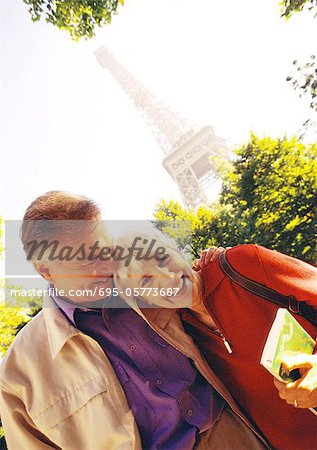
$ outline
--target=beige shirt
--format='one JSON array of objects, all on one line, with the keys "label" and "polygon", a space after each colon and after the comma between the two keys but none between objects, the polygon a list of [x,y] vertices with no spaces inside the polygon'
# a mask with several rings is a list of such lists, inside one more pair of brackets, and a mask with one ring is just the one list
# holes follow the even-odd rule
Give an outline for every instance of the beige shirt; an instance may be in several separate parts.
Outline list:
[{"label": "beige shirt", "polygon": [[[110,362],[97,342],[71,325],[57,307],[52,299],[48,297],[44,301],[44,309],[19,332],[0,366],[0,413],[9,450],[32,450],[52,448],[70,450],[141,450],[140,437],[134,417],[129,407],[123,390]],[[131,306],[167,341],[192,360],[200,372],[227,401],[235,412],[246,421],[228,391],[208,366],[190,336],[184,332],[177,310],[167,309],[149,309],[141,311],[135,304]]]}]

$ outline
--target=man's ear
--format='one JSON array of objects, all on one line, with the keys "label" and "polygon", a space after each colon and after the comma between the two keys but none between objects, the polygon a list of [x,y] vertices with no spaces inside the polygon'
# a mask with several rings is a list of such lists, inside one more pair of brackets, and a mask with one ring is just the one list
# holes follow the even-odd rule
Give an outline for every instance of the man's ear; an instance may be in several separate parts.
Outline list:
[{"label": "man's ear", "polygon": [[52,281],[52,278],[49,269],[45,264],[41,263],[37,263],[34,265],[36,270],[42,277],[48,281]]}]

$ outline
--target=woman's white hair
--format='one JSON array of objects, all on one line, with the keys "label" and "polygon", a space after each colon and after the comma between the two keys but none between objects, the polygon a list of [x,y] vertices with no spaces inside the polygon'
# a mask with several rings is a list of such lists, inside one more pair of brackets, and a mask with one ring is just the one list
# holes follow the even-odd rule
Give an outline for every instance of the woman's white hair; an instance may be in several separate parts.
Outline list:
[{"label": "woman's white hair", "polygon": [[[165,250],[167,255],[169,250],[176,251],[184,261],[184,264],[188,265],[180,252],[175,241],[167,236],[161,231],[156,228],[150,221],[145,221],[134,226],[130,226],[123,230],[115,239],[114,243],[115,247],[119,247],[124,248],[127,253],[137,237],[139,240],[141,247],[143,242],[149,243],[155,241],[155,243],[151,252],[151,257],[155,253],[155,249],[162,246]],[[121,262],[116,274],[114,274],[114,281],[116,286],[121,293],[120,294],[127,303],[131,303],[131,297],[128,299],[125,293],[126,284],[130,274],[142,275],[142,266],[140,262],[136,257],[132,256],[131,260],[128,265]]]},{"label": "woman's white hair", "polygon": [[[150,221],[145,221],[136,225],[130,226],[122,231],[120,233],[115,239],[114,244],[115,247],[122,247],[127,251],[132,245],[136,238],[140,238],[140,243],[147,241],[147,244],[153,240],[155,241],[155,245],[151,252],[154,253],[155,249],[162,246],[168,253],[168,249],[180,252],[175,241],[167,236],[153,225]],[[135,270],[138,271],[140,264],[136,258],[132,258],[130,264],[127,266],[121,263],[117,274],[123,277]]]}]

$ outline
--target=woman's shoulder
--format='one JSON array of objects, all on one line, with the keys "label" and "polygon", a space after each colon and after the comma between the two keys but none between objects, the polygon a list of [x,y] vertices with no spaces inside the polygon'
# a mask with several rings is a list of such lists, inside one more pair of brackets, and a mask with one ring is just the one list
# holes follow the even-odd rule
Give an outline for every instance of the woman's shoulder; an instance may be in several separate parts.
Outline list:
[{"label": "woman's shoulder", "polygon": [[232,268],[244,276],[265,285],[286,295],[297,295],[299,299],[309,298],[308,303],[317,301],[317,268],[301,260],[282,253],[262,246],[246,244],[234,247],[227,250],[227,259]]},{"label": "woman's shoulder", "polygon": [[253,244],[241,244],[231,248],[226,251],[227,260],[234,270],[249,278],[255,279],[257,281],[261,282],[265,282],[265,275],[261,255],[263,247]]},{"label": "woman's shoulder", "polygon": [[[232,268],[243,276],[253,279],[259,282],[265,282],[265,278],[262,265],[259,258],[256,245],[250,244],[242,244],[226,249],[226,254],[227,260]],[[207,295],[216,289],[221,282],[223,287],[225,282],[225,284],[230,282],[230,278],[226,274],[222,268],[220,262],[219,258],[215,261],[210,263],[202,269],[201,273],[204,281],[205,295]]]}]

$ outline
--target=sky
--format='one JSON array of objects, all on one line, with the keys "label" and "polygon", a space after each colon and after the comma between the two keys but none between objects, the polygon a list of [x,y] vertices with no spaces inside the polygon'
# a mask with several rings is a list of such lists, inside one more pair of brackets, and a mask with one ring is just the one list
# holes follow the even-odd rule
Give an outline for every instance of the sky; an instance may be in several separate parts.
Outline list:
[{"label": "sky", "polygon": [[[0,213],[7,219],[20,219],[31,201],[44,192],[57,189],[83,194],[98,201],[107,219],[149,219],[160,199],[180,200],[178,188],[162,166],[163,153],[143,120],[113,77],[99,65],[94,53],[101,45],[106,46],[124,66],[155,94],[192,123],[201,126],[212,125],[216,133],[234,147],[247,142],[251,131],[261,136],[294,136],[309,114],[307,102],[301,100],[285,79],[292,71],[292,60],[304,61],[316,52],[317,28],[313,15],[301,13],[286,21],[280,18],[279,0],[228,0],[224,2],[205,0],[128,0],[110,24],[99,31],[91,41],[72,42],[68,35],[43,21],[32,23],[23,0],[0,0],[0,138],[1,166]],[[216,198],[220,183],[210,191],[210,199]]]}]

